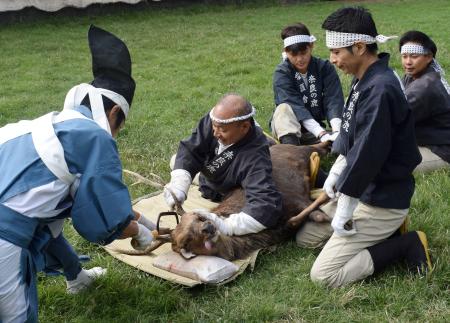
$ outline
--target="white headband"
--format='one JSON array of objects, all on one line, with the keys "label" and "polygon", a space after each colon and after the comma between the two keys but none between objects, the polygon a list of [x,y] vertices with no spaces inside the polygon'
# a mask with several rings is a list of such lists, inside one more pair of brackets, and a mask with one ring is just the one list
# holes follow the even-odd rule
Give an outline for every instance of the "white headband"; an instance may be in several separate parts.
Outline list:
[{"label": "white headband", "polygon": [[403,54],[409,54],[426,55],[432,53],[427,49],[422,46],[422,45],[415,43],[408,42],[402,46],[401,45],[401,49],[400,53]]},{"label": "white headband", "polygon": [[326,30],[326,46],[331,49],[348,47],[358,42],[362,42],[368,44],[379,42],[380,43],[384,43],[393,38],[397,38],[397,36],[390,36],[378,35],[375,37],[368,35],[364,34],[348,33],[332,31]]},{"label": "white headband", "polygon": [[311,43],[316,41],[316,40],[315,36],[311,35],[296,35],[285,38],[283,41],[284,43],[284,48],[285,48],[294,44],[301,43]]},{"label": "white headband", "polygon": [[97,88],[89,84],[83,83],[70,89],[66,96],[64,104],[64,109],[73,109],[81,104],[81,102],[88,93],[93,119],[101,128],[111,134],[109,123],[104,110],[103,101],[101,96],[103,95],[121,107],[126,119],[129,111],[129,104],[123,96],[115,92],[101,88]]},{"label": "white headband", "polygon": [[231,118],[227,119],[220,119],[213,116],[213,112],[214,108],[210,111],[209,115],[212,121],[221,124],[229,124],[234,122],[246,120],[252,117],[256,114],[256,111],[254,107],[252,105],[252,110],[249,114],[241,116]]}]

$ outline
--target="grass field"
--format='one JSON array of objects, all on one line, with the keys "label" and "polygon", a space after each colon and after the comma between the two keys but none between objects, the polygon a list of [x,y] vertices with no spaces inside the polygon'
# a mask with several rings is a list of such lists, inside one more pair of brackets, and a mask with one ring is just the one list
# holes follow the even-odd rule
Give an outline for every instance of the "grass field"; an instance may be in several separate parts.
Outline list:
[{"label": "grass field", "polygon": [[[324,45],[324,33],[320,26],[325,17],[344,2],[316,2],[292,5],[279,5],[277,1],[264,1],[262,6],[254,4],[221,6],[194,5],[189,7],[125,12],[116,10],[103,15],[48,18],[33,22],[24,22],[0,27],[0,125],[23,119],[31,119],[52,110],[60,110],[66,93],[74,84],[91,81],[90,58],[86,36],[89,24],[93,23],[114,33],[126,41],[131,53],[137,89],[130,116],[125,128],[119,135],[118,142],[124,168],[146,175],[156,173],[169,180],[168,160],[175,151],[179,140],[188,135],[200,117],[209,110],[224,93],[237,92],[247,97],[257,108],[257,120],[265,129],[273,109],[272,72],[280,60],[281,44],[279,33],[284,25],[298,21],[304,22],[318,39],[314,54],[326,59],[328,52]],[[309,271],[318,251],[303,250],[290,243],[260,257],[253,273],[246,273],[230,284],[219,287],[202,287],[186,289],[147,275],[112,258],[98,246],[86,242],[67,225],[66,233],[77,250],[92,257],[89,267],[99,265],[108,268],[109,274],[100,280],[88,291],[76,296],[66,295],[64,279],[39,276],[40,322],[154,322],[158,321],[187,322],[194,321],[361,322],[440,322],[449,321],[450,313],[450,171],[438,171],[431,174],[416,176],[417,185],[410,212],[413,229],[421,229],[428,234],[435,270],[431,275],[424,277],[413,276],[400,266],[366,281],[332,291],[313,284],[309,278]],[[406,30],[417,29],[429,34],[438,46],[438,61],[450,72],[449,20],[450,4],[448,0],[387,0],[362,2],[373,13],[379,33],[400,35]],[[379,47],[392,54],[391,65],[402,75],[397,41]],[[129,188],[133,198],[149,193],[153,190],[144,184]],[[349,89],[350,77],[340,74],[345,94]]]}]

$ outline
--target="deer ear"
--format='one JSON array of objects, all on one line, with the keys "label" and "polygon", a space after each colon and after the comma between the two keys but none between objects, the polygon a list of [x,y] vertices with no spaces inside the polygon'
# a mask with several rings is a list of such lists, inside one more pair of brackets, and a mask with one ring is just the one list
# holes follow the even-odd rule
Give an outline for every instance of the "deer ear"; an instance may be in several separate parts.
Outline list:
[{"label": "deer ear", "polygon": [[200,208],[196,209],[194,209],[193,212],[194,213],[198,216],[198,218],[202,220],[203,221],[205,221],[209,219],[210,211],[206,209]]},{"label": "deer ear", "polygon": [[188,259],[192,258],[196,256],[194,253],[187,251],[183,248],[180,251],[181,255],[186,259]]}]

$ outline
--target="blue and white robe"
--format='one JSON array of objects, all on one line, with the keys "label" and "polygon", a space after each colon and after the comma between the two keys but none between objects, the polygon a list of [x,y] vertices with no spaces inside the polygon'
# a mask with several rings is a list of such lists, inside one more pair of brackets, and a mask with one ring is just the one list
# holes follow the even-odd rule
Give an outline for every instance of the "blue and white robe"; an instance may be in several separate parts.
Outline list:
[{"label": "blue and white robe", "polygon": [[[43,142],[39,143],[39,130],[28,121],[8,125],[0,129],[0,226],[0,258],[7,247],[15,246],[21,248],[20,268],[10,268],[20,275],[20,284],[25,285],[25,293],[28,303],[28,320],[37,321],[37,302],[35,282],[35,272],[41,270],[44,264],[42,252],[51,237],[57,237],[62,229],[62,218],[71,217],[74,228],[82,237],[94,243],[107,244],[119,237],[134,217],[128,190],[122,181],[122,169],[116,144],[112,136],[93,121],[91,111],[82,105],[71,111],[65,111],[54,116],[65,121],[53,123],[55,138],[50,144]],[[42,156],[46,155],[54,161],[50,163]],[[5,273],[5,268],[0,265],[1,275]],[[9,136],[14,131],[20,136]],[[65,118],[60,117],[67,114],[72,116]],[[0,296],[4,295],[0,287]],[[58,154],[58,149],[64,154]]]}]

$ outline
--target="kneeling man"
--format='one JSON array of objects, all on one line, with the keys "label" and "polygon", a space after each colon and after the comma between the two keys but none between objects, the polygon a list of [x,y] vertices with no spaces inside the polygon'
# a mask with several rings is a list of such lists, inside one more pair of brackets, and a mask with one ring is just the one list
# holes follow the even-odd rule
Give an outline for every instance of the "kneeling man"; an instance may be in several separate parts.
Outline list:
[{"label": "kneeling man", "polygon": [[235,94],[228,94],[223,97],[211,111],[202,118],[190,137],[180,142],[170,183],[166,187],[164,193],[167,204],[172,208],[175,204],[171,191],[181,204],[187,197],[188,190],[194,176],[200,172],[200,190],[203,197],[216,201],[220,201],[229,192],[237,187],[242,187],[245,192],[246,203],[242,211],[227,218],[223,218],[211,213],[209,217],[223,234],[230,235],[241,235],[258,232],[276,225],[281,215],[282,205],[281,195],[276,188],[272,178],[272,165],[270,157],[268,141],[260,128],[256,126],[253,117],[255,113],[254,107],[244,98]]},{"label": "kneeling man", "polygon": [[390,38],[378,34],[375,24],[369,12],[360,7],[338,9],[326,19],[322,26],[326,31],[326,43],[330,51],[330,61],[345,72],[355,77],[344,110],[340,134],[334,143],[333,149],[340,154],[332,168],[323,188],[330,197],[335,197],[335,191],[340,193],[337,204],[337,209],[332,222],[334,232],[315,262],[311,270],[311,278],[332,287],[336,287],[356,281],[383,270],[387,266],[399,260],[405,260],[413,270],[431,265],[428,255],[426,237],[423,232],[410,232],[395,238],[391,237],[402,224],[407,216],[414,190],[413,170],[420,163],[421,157],[415,141],[413,116],[402,90],[400,80],[388,66],[389,55],[385,53],[377,55],[377,42],[383,42]]}]

